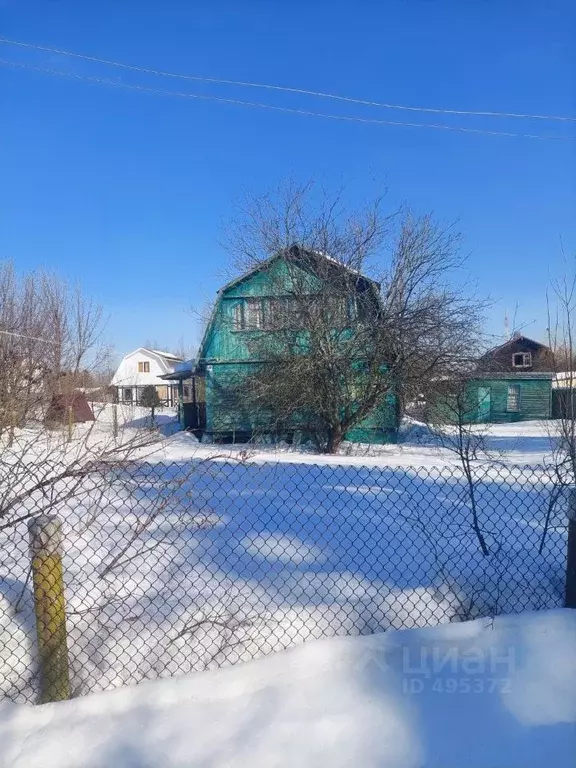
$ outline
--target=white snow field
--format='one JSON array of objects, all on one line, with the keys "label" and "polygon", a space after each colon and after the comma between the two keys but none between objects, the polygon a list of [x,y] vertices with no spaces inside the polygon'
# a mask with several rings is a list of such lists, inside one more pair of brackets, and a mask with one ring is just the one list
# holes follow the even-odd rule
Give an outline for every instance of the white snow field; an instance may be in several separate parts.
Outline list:
[{"label": "white snow field", "polygon": [[[441,447],[423,424],[405,418],[400,433],[400,440],[398,444],[378,446],[361,444],[344,443],[338,455],[328,456],[314,453],[311,448],[290,446],[283,444],[276,446],[259,443],[254,445],[218,446],[201,444],[189,433],[177,432],[160,445],[152,457],[166,461],[205,457],[214,453],[235,456],[242,452],[248,451],[252,460],[263,462],[279,462],[322,464],[342,464],[368,466],[444,467],[458,465],[458,458],[453,452]],[[486,444],[488,451],[485,460],[502,464],[525,465],[538,465],[548,463],[556,438],[557,426],[554,422],[531,421],[508,424],[481,425],[478,430],[486,433]],[[167,423],[165,429],[170,429]]]},{"label": "white snow field", "polygon": [[506,768],[573,768],[576,752],[576,611],[563,610],[484,619],[432,628],[388,632],[367,637],[322,639],[233,668],[144,684],[39,707],[9,703],[0,704],[0,764],[5,768],[237,768]]},{"label": "white snow field", "polygon": [[[335,635],[365,635],[389,629],[430,625],[506,613],[562,606],[566,537],[565,507],[560,502],[548,516],[553,485],[549,473],[535,466],[545,448],[546,435],[535,425],[520,425],[526,434],[514,437],[511,427],[494,428],[493,440],[521,443],[521,462],[478,463],[478,509],[490,555],[483,557],[473,530],[463,476],[453,458],[445,454],[408,453],[410,461],[420,460],[422,467],[401,466],[402,452],[417,447],[384,447],[386,453],[325,458],[291,450],[264,450],[240,462],[242,447],[200,446],[191,435],[174,434],[124,470],[88,477],[71,498],[55,491],[53,509],[63,520],[68,642],[74,696],[160,677],[170,677],[251,660],[311,639]],[[26,525],[0,532],[0,695],[15,701],[36,701],[39,693]],[[127,414],[128,431],[147,423],[145,412]],[[164,431],[173,429],[171,413],[162,415]],[[104,433],[110,422],[103,418],[97,427]]]}]

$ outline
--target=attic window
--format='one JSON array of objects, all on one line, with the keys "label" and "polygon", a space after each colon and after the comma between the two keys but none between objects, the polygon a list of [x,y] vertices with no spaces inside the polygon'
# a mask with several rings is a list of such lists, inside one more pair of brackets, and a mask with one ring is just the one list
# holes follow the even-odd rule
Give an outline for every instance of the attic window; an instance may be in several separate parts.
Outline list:
[{"label": "attic window", "polygon": [[520,352],[512,355],[512,366],[515,368],[527,368],[532,366],[532,356],[530,352]]},{"label": "attic window", "polygon": [[139,361],[138,364],[138,372],[141,373],[149,373],[150,371],[150,362],[148,361]]}]

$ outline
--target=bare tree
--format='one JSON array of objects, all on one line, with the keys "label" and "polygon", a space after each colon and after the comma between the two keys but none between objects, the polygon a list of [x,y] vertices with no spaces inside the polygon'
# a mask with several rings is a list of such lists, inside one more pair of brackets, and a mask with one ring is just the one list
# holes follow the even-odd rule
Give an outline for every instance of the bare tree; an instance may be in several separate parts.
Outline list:
[{"label": "bare tree", "polygon": [[55,276],[41,272],[19,275],[10,263],[0,264],[0,529],[11,526],[17,521],[46,511],[59,500],[61,495],[71,498],[87,475],[112,462],[125,462],[153,445],[155,436],[128,429],[115,437],[105,417],[77,426],[73,440],[65,443],[60,432],[46,429],[44,420],[54,399],[58,398],[65,414],[76,398],[76,389],[91,371],[99,368],[106,359],[108,348],[103,342],[103,311],[76,286],[70,286]]},{"label": "bare tree", "polygon": [[564,273],[552,282],[546,293],[546,298],[548,321],[548,343],[554,354],[554,370],[556,374],[556,387],[553,391],[553,420],[546,422],[545,426],[551,445],[551,456],[545,463],[552,476],[553,481],[546,513],[540,545],[540,553],[544,548],[546,539],[560,499],[565,495],[567,489],[576,489],[576,403],[575,399],[576,383],[576,257],[570,262],[564,252]]},{"label": "bare tree", "polygon": [[484,314],[489,302],[477,296],[473,285],[465,289],[456,277],[464,274],[466,260],[461,251],[462,237],[453,224],[435,221],[431,214],[416,215],[408,209],[401,215],[392,245],[392,261],[383,278],[383,304],[393,368],[397,385],[396,393],[400,412],[403,413],[408,403],[418,399],[424,388],[429,392],[432,381],[440,382],[454,374],[457,378],[475,362],[484,343],[483,324]]},{"label": "bare tree", "polygon": [[483,405],[479,401],[477,388],[473,378],[465,374],[460,374],[434,381],[426,388],[426,421],[438,444],[457,456],[465,478],[466,497],[471,513],[471,526],[483,555],[488,557],[489,551],[485,534],[482,528],[478,506],[476,482],[474,471],[474,462],[479,458],[484,458],[488,455],[487,432],[487,424],[478,423],[479,409]]},{"label": "bare tree", "polygon": [[405,403],[432,376],[454,368],[475,346],[483,305],[450,282],[451,273],[462,266],[459,235],[451,227],[434,222],[431,216],[416,216],[408,211],[385,212],[383,195],[376,196],[358,211],[346,205],[342,188],[333,194],[310,183],[299,186],[290,181],[273,193],[246,201],[228,232],[226,241],[237,271],[267,266],[276,255],[284,253],[284,271],[268,271],[270,296],[263,297],[251,319],[261,328],[275,334],[256,334],[251,340],[253,359],[265,361],[250,374],[250,383],[238,379],[235,398],[261,417],[263,429],[281,432],[291,425],[313,435],[320,449],[334,454],[349,431],[363,427],[367,417],[380,424],[390,423],[390,409],[396,407],[401,416]]},{"label": "bare tree", "polygon": [[560,396],[559,418],[553,422],[553,464],[558,480],[565,484],[576,485],[576,404],[574,398],[574,390],[576,386],[576,372],[573,362],[576,357],[576,330],[575,326],[576,316],[576,269],[574,263],[571,267],[565,258],[566,268],[564,274],[552,283],[551,288],[547,293],[548,321],[548,335],[549,345],[554,353]]}]

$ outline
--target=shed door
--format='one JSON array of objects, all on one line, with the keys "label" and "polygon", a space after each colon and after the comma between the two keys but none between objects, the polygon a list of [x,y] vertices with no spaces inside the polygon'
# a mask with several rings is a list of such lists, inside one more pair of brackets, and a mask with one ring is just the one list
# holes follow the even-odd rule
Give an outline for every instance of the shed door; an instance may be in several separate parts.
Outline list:
[{"label": "shed door", "polygon": [[490,387],[482,386],[478,386],[478,422],[486,422],[490,420],[491,404],[491,392]]}]

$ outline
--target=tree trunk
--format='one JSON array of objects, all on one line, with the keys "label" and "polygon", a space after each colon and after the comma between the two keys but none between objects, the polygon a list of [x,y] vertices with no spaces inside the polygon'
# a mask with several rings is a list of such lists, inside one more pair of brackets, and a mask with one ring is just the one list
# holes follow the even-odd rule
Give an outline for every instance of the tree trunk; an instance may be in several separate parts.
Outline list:
[{"label": "tree trunk", "polygon": [[343,439],[343,434],[342,429],[340,424],[330,427],[329,434],[326,449],[326,454],[336,454],[338,451]]}]

